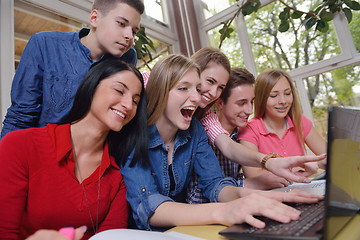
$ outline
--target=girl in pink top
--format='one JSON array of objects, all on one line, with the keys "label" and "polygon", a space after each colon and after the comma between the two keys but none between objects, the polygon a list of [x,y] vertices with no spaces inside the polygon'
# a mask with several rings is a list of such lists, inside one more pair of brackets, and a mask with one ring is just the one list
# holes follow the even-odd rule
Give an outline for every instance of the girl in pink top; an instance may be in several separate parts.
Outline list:
[{"label": "girl in pink top", "polygon": [[[306,155],[305,144],[315,155],[326,153],[326,143],[312,125],[312,122],[301,113],[301,107],[294,84],[289,75],[285,72],[281,70],[266,70],[259,75],[256,80],[255,87],[254,117],[249,123],[239,136],[241,143],[252,149],[260,152],[266,154],[273,152],[283,156],[291,156]],[[262,171],[260,168],[244,167],[244,172],[247,177],[252,177],[257,175]],[[325,161],[322,161],[317,164],[313,164],[314,168],[320,167],[324,169]]]}]

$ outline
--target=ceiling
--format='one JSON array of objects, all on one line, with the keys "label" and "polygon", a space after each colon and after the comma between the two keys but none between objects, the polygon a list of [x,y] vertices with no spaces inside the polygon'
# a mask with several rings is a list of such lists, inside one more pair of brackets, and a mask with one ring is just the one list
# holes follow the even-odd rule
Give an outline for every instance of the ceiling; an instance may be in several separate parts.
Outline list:
[{"label": "ceiling", "polygon": [[16,6],[14,11],[14,15],[15,49],[15,60],[19,61],[23,51],[31,35],[41,31],[76,31],[80,29],[83,24],[67,18],[29,4],[25,4],[20,6]]}]

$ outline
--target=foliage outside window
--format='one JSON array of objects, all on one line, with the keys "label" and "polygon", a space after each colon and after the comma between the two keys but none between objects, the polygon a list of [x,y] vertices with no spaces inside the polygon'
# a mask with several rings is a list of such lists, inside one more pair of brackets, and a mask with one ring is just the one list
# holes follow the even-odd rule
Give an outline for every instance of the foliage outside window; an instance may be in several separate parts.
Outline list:
[{"label": "foliage outside window", "polygon": [[[268,68],[280,68],[287,71],[293,70],[300,67],[318,63],[320,61],[334,57],[342,53],[331,20],[327,24],[327,31],[322,31],[316,30],[316,25],[306,31],[306,28],[298,18],[288,18],[289,27],[287,31],[278,30],[283,20],[278,17],[284,14],[284,5],[278,0],[257,10],[246,16],[245,19],[257,70],[258,73]],[[326,130],[327,118],[326,110],[329,105],[342,105],[359,106],[360,84],[360,64],[351,66],[345,67],[311,77],[303,79],[312,109],[314,119],[318,129],[324,134]],[[231,30],[227,32],[228,38],[222,41],[221,36],[225,29],[224,26],[228,22],[224,21],[223,24],[213,29],[209,35],[213,46],[221,46],[221,49],[230,57],[232,64],[237,65],[238,62],[242,62],[243,57],[239,53],[241,52],[237,43],[238,39],[234,22],[226,27]],[[351,16],[352,22],[348,25],[358,53],[360,49],[360,11],[352,11]],[[291,7],[298,9],[313,9],[324,1],[316,1],[296,0],[291,3]],[[228,2],[233,3],[239,2],[234,0]]]}]

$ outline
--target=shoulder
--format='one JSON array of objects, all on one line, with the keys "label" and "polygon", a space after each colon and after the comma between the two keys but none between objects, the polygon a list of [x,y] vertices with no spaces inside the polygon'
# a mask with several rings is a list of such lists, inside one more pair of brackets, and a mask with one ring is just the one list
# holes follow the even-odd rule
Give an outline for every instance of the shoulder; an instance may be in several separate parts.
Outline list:
[{"label": "shoulder", "polygon": [[313,122],[303,114],[301,117],[301,121],[303,134],[305,137],[309,134],[310,131],[313,127]]},{"label": "shoulder", "polygon": [[246,128],[258,129],[261,129],[261,126],[263,126],[263,122],[262,118],[252,118],[251,120],[250,118],[248,125],[247,124]]},{"label": "shoulder", "polygon": [[[48,136],[48,132],[47,127],[42,127],[40,128],[33,128],[23,129],[17,130],[10,132],[3,137],[0,142],[2,148],[15,149],[19,150],[32,147],[33,146],[38,143],[38,136]],[[49,139],[48,138],[44,141],[48,141]]]},{"label": "shoulder", "polygon": [[301,120],[303,124],[312,124],[312,121],[303,114],[301,116]]},{"label": "shoulder", "polygon": [[54,39],[61,40],[70,39],[74,37],[74,35],[78,34],[78,32],[69,32],[51,31],[45,31],[41,32],[38,32],[31,36],[31,40],[35,40],[40,41],[50,39]]},{"label": "shoulder", "polygon": [[191,131],[203,131],[204,133],[204,128],[200,121],[195,117],[193,117],[193,120],[192,118],[191,123],[189,129]]}]

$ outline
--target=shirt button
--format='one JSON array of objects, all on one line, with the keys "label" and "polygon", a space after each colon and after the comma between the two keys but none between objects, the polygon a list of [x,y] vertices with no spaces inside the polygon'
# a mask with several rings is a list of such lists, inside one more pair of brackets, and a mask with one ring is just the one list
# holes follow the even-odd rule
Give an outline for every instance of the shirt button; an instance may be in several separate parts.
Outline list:
[{"label": "shirt button", "polygon": [[141,191],[141,192],[145,193],[143,192],[146,192],[146,188],[142,188]]},{"label": "shirt button", "polygon": [[164,165],[164,169],[167,169],[167,165]]},{"label": "shirt button", "polygon": [[168,188],[168,185],[166,183],[165,188]]}]

